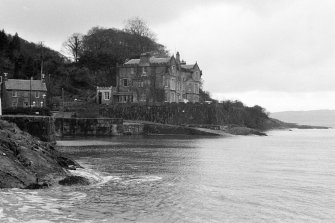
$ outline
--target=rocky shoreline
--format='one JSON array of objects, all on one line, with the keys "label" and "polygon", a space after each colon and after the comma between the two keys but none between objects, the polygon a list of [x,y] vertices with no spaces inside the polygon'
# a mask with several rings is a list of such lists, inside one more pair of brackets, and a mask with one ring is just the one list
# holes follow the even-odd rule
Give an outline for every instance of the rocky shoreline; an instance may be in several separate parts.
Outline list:
[{"label": "rocky shoreline", "polygon": [[81,167],[77,162],[63,155],[55,149],[55,145],[52,143],[43,142],[18,128],[15,124],[0,119],[0,188],[10,188],[35,189],[47,187],[67,178],[73,175],[68,171]]}]

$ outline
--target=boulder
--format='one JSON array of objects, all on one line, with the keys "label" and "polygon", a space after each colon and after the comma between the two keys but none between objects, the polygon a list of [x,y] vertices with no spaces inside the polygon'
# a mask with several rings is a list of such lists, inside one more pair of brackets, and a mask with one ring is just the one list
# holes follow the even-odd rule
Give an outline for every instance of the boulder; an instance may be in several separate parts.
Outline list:
[{"label": "boulder", "polygon": [[0,119],[0,188],[23,188],[34,189],[46,187],[66,177],[71,175],[68,169],[81,168],[79,164],[55,150],[54,145],[49,143],[43,142],[27,133],[20,130],[15,124]]}]

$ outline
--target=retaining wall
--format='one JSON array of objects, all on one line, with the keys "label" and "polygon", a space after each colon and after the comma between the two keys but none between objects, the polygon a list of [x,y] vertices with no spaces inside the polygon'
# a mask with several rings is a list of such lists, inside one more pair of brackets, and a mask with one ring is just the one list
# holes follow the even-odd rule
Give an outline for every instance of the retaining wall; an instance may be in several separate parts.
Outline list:
[{"label": "retaining wall", "polygon": [[3,115],[2,114],[1,119],[14,123],[23,131],[27,132],[33,136],[37,137],[38,138],[42,141],[51,142],[55,142],[55,135],[54,120],[52,117],[48,116],[39,116],[17,115]]},{"label": "retaining wall", "polygon": [[123,119],[115,118],[55,118],[55,128],[56,136],[59,137],[72,136],[70,137],[81,136],[112,136],[119,135],[123,134]]}]

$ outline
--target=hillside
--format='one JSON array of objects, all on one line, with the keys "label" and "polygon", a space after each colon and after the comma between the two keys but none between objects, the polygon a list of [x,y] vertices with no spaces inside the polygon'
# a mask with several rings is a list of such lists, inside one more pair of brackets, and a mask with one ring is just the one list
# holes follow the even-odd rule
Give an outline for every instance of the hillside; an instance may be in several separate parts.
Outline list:
[{"label": "hillside", "polygon": [[302,125],[311,125],[320,126],[335,127],[335,110],[312,110],[310,111],[288,111],[271,113],[270,116],[272,118],[278,119],[285,122],[301,124]]}]

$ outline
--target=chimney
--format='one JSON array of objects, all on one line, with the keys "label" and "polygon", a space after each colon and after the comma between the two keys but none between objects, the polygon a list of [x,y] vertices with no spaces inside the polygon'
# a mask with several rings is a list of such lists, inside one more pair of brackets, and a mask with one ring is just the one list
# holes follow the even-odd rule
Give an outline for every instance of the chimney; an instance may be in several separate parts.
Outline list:
[{"label": "chimney", "polygon": [[142,55],[141,53],[140,60],[139,64],[142,65],[150,65],[150,57],[151,57],[150,53],[143,53]]},{"label": "chimney", "polygon": [[45,74],[42,73],[41,75],[41,79],[42,83],[45,83]]},{"label": "chimney", "polygon": [[179,65],[180,62],[180,55],[178,51],[176,54],[176,60]]},{"label": "chimney", "polygon": [[6,81],[8,81],[8,73],[4,73],[3,79],[4,83]]}]

